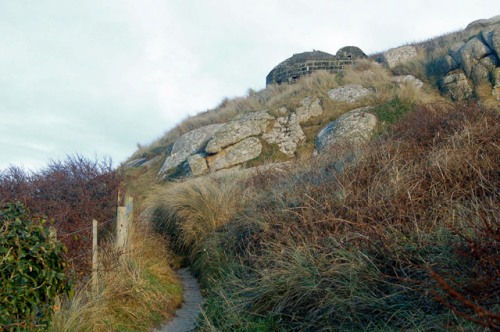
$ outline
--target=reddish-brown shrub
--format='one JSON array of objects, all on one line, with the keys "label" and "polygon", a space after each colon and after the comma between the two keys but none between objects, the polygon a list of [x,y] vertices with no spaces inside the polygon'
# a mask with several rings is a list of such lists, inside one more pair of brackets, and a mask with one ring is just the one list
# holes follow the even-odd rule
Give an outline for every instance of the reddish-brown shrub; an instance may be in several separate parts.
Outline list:
[{"label": "reddish-brown shrub", "polygon": [[58,237],[68,249],[66,254],[71,266],[78,272],[84,272],[89,268],[91,253],[91,232],[92,219],[98,219],[101,223],[111,220],[115,217],[117,193],[120,182],[120,178],[113,169],[111,160],[107,159],[99,160],[91,160],[79,155],[69,156],[63,161],[52,161],[44,168],[37,172],[28,171],[12,166],[0,173],[0,205],[9,202],[20,201],[31,209],[33,214],[44,216],[52,220],[54,225],[58,231]]}]

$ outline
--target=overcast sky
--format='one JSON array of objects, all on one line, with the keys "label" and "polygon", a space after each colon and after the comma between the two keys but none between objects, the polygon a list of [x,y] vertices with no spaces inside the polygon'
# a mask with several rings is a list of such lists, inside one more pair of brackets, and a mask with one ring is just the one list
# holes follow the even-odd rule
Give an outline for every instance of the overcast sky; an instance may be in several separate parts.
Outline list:
[{"label": "overcast sky", "polygon": [[500,14],[498,0],[461,1],[457,0],[364,1],[358,0],[245,0],[0,0],[0,170],[11,164],[36,169],[46,164],[49,159],[62,159],[68,154],[80,153],[89,157],[111,155],[116,166],[133,153],[137,143],[148,144],[188,116],[215,107],[223,98],[243,95],[250,89],[259,90],[265,87],[265,76],[275,65],[296,53],[316,49],[331,53],[346,45],[356,45],[368,54],[464,28],[471,21]]}]

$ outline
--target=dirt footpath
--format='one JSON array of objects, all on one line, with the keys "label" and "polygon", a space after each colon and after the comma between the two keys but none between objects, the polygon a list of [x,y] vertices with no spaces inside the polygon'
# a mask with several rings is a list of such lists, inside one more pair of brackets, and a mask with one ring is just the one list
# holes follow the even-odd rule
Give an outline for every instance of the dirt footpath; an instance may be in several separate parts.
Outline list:
[{"label": "dirt footpath", "polygon": [[183,286],[183,303],[180,309],[177,310],[174,318],[160,329],[155,330],[155,332],[184,332],[193,331],[195,327],[195,321],[200,311],[203,301],[199,285],[196,279],[193,277],[188,268],[182,268],[177,272]]}]

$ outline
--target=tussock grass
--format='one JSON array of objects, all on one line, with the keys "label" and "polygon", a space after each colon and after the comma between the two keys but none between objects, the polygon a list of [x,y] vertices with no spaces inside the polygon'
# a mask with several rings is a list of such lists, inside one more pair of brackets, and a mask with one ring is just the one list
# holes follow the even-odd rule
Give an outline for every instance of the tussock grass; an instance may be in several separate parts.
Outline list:
[{"label": "tussock grass", "polygon": [[152,193],[148,199],[148,204],[152,210],[152,220],[156,228],[171,239],[174,249],[185,252],[189,249],[196,251],[198,246],[208,235],[227,223],[238,210],[241,203],[241,192],[233,181],[218,181],[208,178],[200,178],[180,183],[176,183],[166,187],[160,188]]},{"label": "tussock grass", "polygon": [[62,299],[61,306],[54,316],[50,331],[146,331],[168,319],[174,311],[182,302],[182,290],[173,272],[168,264],[170,257],[161,238],[146,229],[140,229],[132,233],[130,247],[127,253],[120,255],[108,244],[100,255],[99,287],[97,293],[93,292],[90,281],[76,287],[74,297]]}]

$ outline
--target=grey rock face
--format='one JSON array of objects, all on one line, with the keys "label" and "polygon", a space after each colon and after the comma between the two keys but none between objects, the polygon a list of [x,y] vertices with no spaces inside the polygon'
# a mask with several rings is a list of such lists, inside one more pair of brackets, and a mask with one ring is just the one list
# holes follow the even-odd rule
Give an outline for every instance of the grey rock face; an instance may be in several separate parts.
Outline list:
[{"label": "grey rock face", "polygon": [[223,125],[221,124],[213,124],[193,130],[179,137],[173,146],[171,154],[180,153],[185,153],[190,155],[204,148],[209,139],[211,139],[213,135],[221,129]]},{"label": "grey rock face", "polygon": [[247,113],[240,117],[223,125],[218,132],[214,134],[212,139],[208,142],[205,151],[210,154],[218,153],[223,149],[244,139],[251,136],[257,136],[264,132],[269,124],[270,120],[275,120],[267,111],[255,112]]},{"label": "grey rock face", "polygon": [[440,82],[440,88],[442,92],[450,97],[456,101],[462,101],[472,97],[473,89],[471,84],[463,72],[457,72],[446,75]]},{"label": "grey rock face", "polygon": [[190,155],[194,154],[203,149],[207,142],[222,126],[220,123],[211,125],[196,129],[185,134],[179,137],[172,149],[171,155],[167,157],[158,174],[160,175],[176,167],[186,160]]},{"label": "grey rock face", "polygon": [[315,146],[317,151],[321,153],[335,146],[339,146],[350,145],[355,147],[368,141],[377,123],[376,116],[368,112],[373,108],[371,107],[364,107],[345,113],[336,120],[329,124],[319,132],[315,140]]},{"label": "grey rock face", "polygon": [[135,168],[141,166],[147,162],[149,160],[146,158],[140,158],[132,160],[127,163],[126,162],[125,168]]},{"label": "grey rock face", "polygon": [[407,62],[411,60],[417,56],[417,51],[415,47],[408,45],[409,46],[404,46],[391,49],[385,52],[383,55],[384,60],[389,68],[393,68],[399,64]]},{"label": "grey rock face", "polygon": [[328,92],[328,95],[332,100],[342,102],[347,102],[351,103],[356,101],[373,93],[372,91],[358,84],[350,84],[333,89]]},{"label": "grey rock face", "polygon": [[299,144],[306,139],[300,124],[309,121],[309,120],[322,114],[323,110],[320,104],[320,99],[313,97],[306,97],[301,100],[301,105],[291,113],[284,107],[278,109],[277,113],[281,116],[276,119],[272,128],[269,132],[263,134],[262,138],[266,140],[269,144],[274,144],[278,145],[280,151],[291,157],[293,156]]},{"label": "grey rock face", "polygon": [[460,66],[464,71],[467,77],[471,77],[472,72],[475,65],[478,61],[487,55],[491,54],[492,50],[488,46],[483,43],[479,37],[477,37],[470,40],[461,47],[458,51],[458,62]]},{"label": "grey rock face", "polygon": [[192,155],[187,158],[187,162],[189,166],[192,176],[196,176],[204,174],[208,172],[208,167],[206,159],[205,159],[204,155],[200,154],[194,154],[196,155]]},{"label": "grey rock face", "polygon": [[[441,91],[449,95],[455,100],[463,100],[469,98],[473,91],[473,87],[466,77],[476,83],[484,83],[488,84],[490,81],[490,76],[500,64],[499,52],[500,50],[500,24],[500,15],[490,20],[482,20],[474,22],[470,25],[485,28],[477,36],[462,44],[455,45],[449,49],[449,55],[457,64],[456,68],[462,69],[465,76],[452,72],[443,78],[440,83],[440,87]],[[453,65],[450,71],[456,67]]]},{"label": "grey rock face", "polygon": [[454,61],[457,65],[457,69],[460,65],[461,60],[460,55],[460,50],[464,44],[462,43],[457,43],[453,45],[448,49],[448,54]]},{"label": "grey rock face", "polygon": [[301,100],[301,106],[296,109],[295,112],[298,122],[302,124],[306,122],[312,118],[316,117],[322,114],[323,110],[320,104],[320,99],[311,97],[307,97]]},{"label": "grey rock face", "polygon": [[466,28],[466,30],[472,29],[475,28],[487,27],[488,26],[496,23],[500,23],[500,14],[489,19],[482,19],[471,22]]},{"label": "grey rock face", "polygon": [[412,75],[405,75],[401,76],[396,76],[392,79],[396,82],[402,84],[412,84],[416,86],[417,88],[421,88],[423,86],[423,82]]},{"label": "grey rock face", "polygon": [[262,136],[268,143],[273,144],[277,144],[281,152],[282,152],[291,157],[293,156],[300,142],[301,142],[306,138],[299,123],[299,117],[295,112],[287,116],[279,117],[275,122],[271,131],[266,133]]},{"label": "grey rock face", "polygon": [[486,30],[481,33],[481,36],[486,45],[493,51],[498,59],[500,59],[500,25],[496,25],[490,31]]},{"label": "grey rock face", "polygon": [[471,77],[474,81],[479,82],[488,82],[489,80],[490,72],[493,72],[498,65],[497,59],[495,55],[491,54],[491,55],[485,57],[479,60],[479,62],[474,65],[472,70]]},{"label": "grey rock face", "polygon": [[451,56],[449,55],[445,55],[443,59],[442,65],[444,66],[443,71],[448,72],[457,69],[459,65],[455,59]]},{"label": "grey rock face", "polygon": [[262,149],[262,144],[258,138],[254,137],[249,137],[223,150],[215,155],[207,157],[208,164],[211,172],[216,171],[222,169],[228,168],[232,166],[237,165],[255,158],[261,155]]}]

